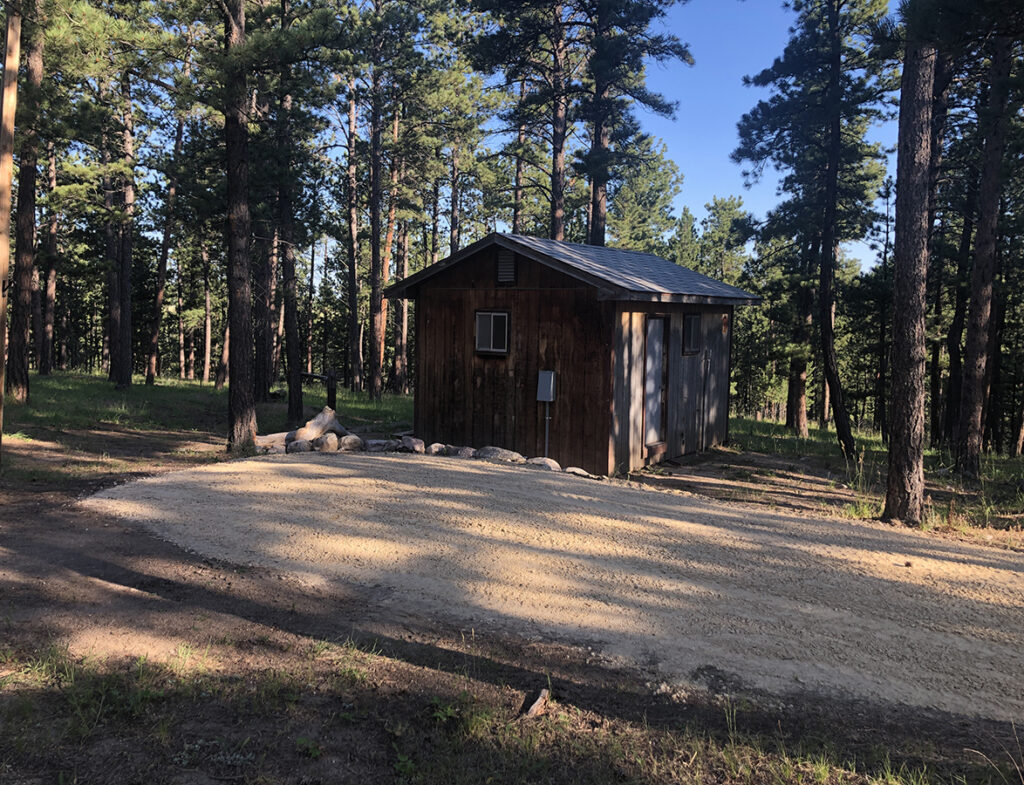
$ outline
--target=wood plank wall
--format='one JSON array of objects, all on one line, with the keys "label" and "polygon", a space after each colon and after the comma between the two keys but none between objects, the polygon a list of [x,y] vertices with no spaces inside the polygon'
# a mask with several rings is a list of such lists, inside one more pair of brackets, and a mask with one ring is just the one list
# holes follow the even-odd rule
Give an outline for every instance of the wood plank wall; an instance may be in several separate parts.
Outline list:
[{"label": "wood plank wall", "polygon": [[[650,461],[646,453],[643,436],[644,376],[646,321],[648,316],[663,316],[669,318],[667,428],[665,453],[652,460],[660,460],[700,451],[702,436],[707,447],[724,443],[728,433],[728,405],[732,311],[731,306],[702,306],[675,304],[653,304],[619,303],[615,314],[612,358],[614,407],[619,416],[613,419],[609,435],[609,473],[620,473],[640,469]],[[701,314],[701,351],[695,354],[683,354],[683,331],[685,314]],[[704,349],[711,349],[711,360],[705,385]],[[722,315],[728,316],[728,329],[722,333]],[[707,420],[702,434],[702,414]]]},{"label": "wood plank wall", "polygon": [[[538,371],[556,371],[556,400],[551,406],[549,455],[563,466],[578,466],[596,474],[609,473],[608,449],[612,402],[611,353],[615,304],[597,301],[597,289],[526,258],[516,256],[517,277],[514,286],[497,286],[497,250],[492,247],[423,283],[417,299],[417,382],[414,407],[416,433],[423,440],[477,447],[492,445],[513,449],[530,458],[544,453],[544,404],[536,401]],[[482,309],[509,312],[509,352],[507,356],[478,355],[475,348],[475,314]]]}]

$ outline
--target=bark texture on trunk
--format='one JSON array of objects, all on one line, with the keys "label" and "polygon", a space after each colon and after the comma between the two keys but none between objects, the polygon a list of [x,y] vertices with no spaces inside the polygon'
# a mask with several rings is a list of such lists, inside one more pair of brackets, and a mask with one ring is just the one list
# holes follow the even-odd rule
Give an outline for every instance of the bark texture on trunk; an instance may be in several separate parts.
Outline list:
[{"label": "bark texture on trunk", "polygon": [[957,282],[953,316],[946,337],[946,349],[949,360],[947,384],[945,396],[945,414],[942,428],[944,441],[955,447],[959,438],[959,420],[962,395],[962,341],[966,318],[969,289],[968,283],[976,204],[976,182],[972,179],[968,186],[965,202],[962,228],[957,255]]},{"label": "bark texture on trunk", "polygon": [[[16,223],[15,256],[10,332],[7,361],[7,392],[14,401],[29,402],[29,368],[30,326],[32,311],[32,280],[35,257],[35,212],[38,144],[37,121],[39,92],[42,86],[43,68],[43,42],[42,31],[35,23],[29,23],[25,29],[28,39],[25,48],[26,72],[26,88],[23,96],[24,126],[21,130]],[[33,14],[34,3],[28,8]]]},{"label": "bark texture on trunk", "polygon": [[[230,62],[225,75],[226,89],[225,125],[227,198],[228,316],[232,346],[229,352],[228,373],[230,380],[228,450],[252,450],[256,431],[255,403],[253,399],[254,351],[252,324],[252,298],[249,251],[250,231],[250,211],[248,201],[248,137],[246,124],[247,92],[247,75],[244,64]],[[225,0],[226,46],[229,58],[245,42],[245,23],[244,0]]]},{"label": "bark texture on trunk", "polygon": [[[288,396],[288,422],[297,425],[303,420],[303,407],[298,308],[298,284],[296,276],[292,185],[289,175],[280,177],[277,198],[278,208],[277,223],[279,230],[279,244],[282,263],[286,369]],[[290,171],[292,138],[291,125],[292,95],[286,94],[281,98],[278,134],[280,148],[285,159],[285,172]]]},{"label": "bark texture on trunk", "polygon": [[551,183],[550,234],[552,240],[560,241],[564,240],[565,223],[565,189],[566,181],[565,148],[568,125],[568,103],[566,86],[567,78],[566,72],[568,52],[563,19],[563,4],[555,2],[551,7],[552,21],[551,34],[552,63],[551,68],[552,110],[552,160]]},{"label": "bark texture on trunk", "polygon": [[135,164],[134,118],[129,77],[124,75],[121,85],[121,97],[124,102],[122,114],[122,151],[125,174],[122,189],[123,210],[119,227],[118,280],[121,318],[119,324],[118,350],[119,354],[114,379],[116,389],[126,389],[131,386],[133,369],[132,285],[135,193],[134,168]]},{"label": "bark texture on trunk", "polygon": [[916,525],[921,521],[924,501],[925,369],[927,349],[926,322],[926,287],[928,264],[929,218],[929,173],[933,87],[936,53],[933,45],[912,39],[907,45],[901,84],[894,260],[894,318],[892,340],[892,413],[888,459],[887,491],[883,518]]},{"label": "bark texture on trunk", "polygon": [[963,475],[978,476],[983,435],[984,384],[991,317],[996,255],[997,229],[1002,182],[1002,167],[1008,128],[1007,105],[1010,79],[1012,40],[1006,36],[996,36],[993,40],[988,79],[990,86],[989,119],[985,135],[982,169],[979,185],[977,234],[971,282],[971,296],[965,350],[959,436],[957,454],[957,468]]},{"label": "bark texture on trunk", "polygon": [[10,6],[7,10],[5,49],[0,116],[0,455],[2,455],[2,438],[5,397],[6,365],[3,360],[7,349],[7,307],[8,299],[7,284],[10,260],[10,222],[12,202],[14,123],[17,101],[17,79],[20,61],[21,15],[17,6]]},{"label": "bark texture on trunk", "polygon": [[380,400],[383,390],[383,357],[380,349],[384,346],[385,316],[383,311],[381,234],[382,212],[382,141],[381,137],[382,107],[382,97],[380,93],[379,74],[376,68],[371,76],[370,117],[370,240],[371,258],[370,281],[370,324],[371,328],[370,345],[370,377],[369,394],[372,399]]},{"label": "bark texture on trunk", "polygon": [[[398,300],[396,305],[394,362],[392,382],[394,392],[405,395],[408,391],[408,299],[403,297]],[[399,234],[398,252],[396,256],[396,271],[395,278],[396,282],[403,280],[407,276],[408,270],[409,236],[407,222],[403,222]]]},{"label": "bark texture on trunk", "polygon": [[828,385],[838,441],[847,460],[854,460],[856,450],[839,374],[838,360],[836,354],[833,321],[834,293],[838,221],[838,190],[842,148],[842,133],[840,99],[840,78],[842,67],[838,1],[831,0],[828,11],[831,37],[830,74],[826,100],[829,106],[829,112],[822,237],[820,252],[819,323],[824,375]]},{"label": "bark texture on trunk", "polygon": [[347,160],[347,182],[346,195],[348,211],[349,239],[348,244],[348,348],[350,368],[351,389],[355,392],[361,390],[363,385],[362,372],[362,351],[359,312],[358,245],[359,225],[358,221],[356,148],[357,144],[357,124],[354,80],[349,80],[350,96],[349,100]]},{"label": "bark texture on trunk", "polygon": [[204,357],[202,383],[209,383],[212,358],[212,322],[210,268],[210,261],[207,247],[204,243],[201,247],[201,256],[203,261],[204,277]]},{"label": "bark texture on trunk", "polygon": [[[42,297],[42,337],[38,371],[41,376],[49,375],[54,365],[54,339],[57,277],[59,264],[58,253],[58,214],[52,202],[48,209],[48,216],[45,249],[43,286]],[[55,147],[52,141],[47,144],[48,178],[48,193],[52,198],[57,186],[57,172]]]}]

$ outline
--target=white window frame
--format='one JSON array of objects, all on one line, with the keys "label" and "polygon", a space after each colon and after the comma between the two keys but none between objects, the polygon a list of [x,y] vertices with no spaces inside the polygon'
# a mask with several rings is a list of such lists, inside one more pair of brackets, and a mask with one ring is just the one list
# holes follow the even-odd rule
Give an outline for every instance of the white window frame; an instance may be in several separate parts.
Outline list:
[{"label": "white window frame", "polygon": [[[476,311],[475,316],[475,343],[477,353],[492,355],[507,355],[509,351],[509,340],[510,336],[509,329],[510,320],[508,311]],[[495,332],[494,328],[495,322],[504,320],[504,345],[495,345]]]}]

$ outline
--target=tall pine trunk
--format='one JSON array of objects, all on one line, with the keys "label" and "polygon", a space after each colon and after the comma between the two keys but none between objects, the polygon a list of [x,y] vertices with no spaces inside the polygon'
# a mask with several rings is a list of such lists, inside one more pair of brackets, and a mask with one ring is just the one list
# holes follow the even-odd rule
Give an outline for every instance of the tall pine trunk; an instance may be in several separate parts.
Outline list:
[{"label": "tall pine trunk", "polygon": [[954,309],[953,316],[945,338],[947,355],[949,359],[947,386],[945,396],[945,415],[942,429],[944,441],[955,448],[959,438],[959,421],[962,396],[962,353],[961,346],[966,319],[969,290],[968,284],[977,195],[976,179],[972,178],[968,185],[964,208],[963,222],[957,255],[957,270]]},{"label": "tall pine trunk", "polygon": [[449,253],[454,254],[459,250],[461,233],[460,220],[460,201],[461,197],[459,160],[460,148],[458,138],[452,144],[451,171],[451,198],[449,227],[450,225],[450,242]]},{"label": "tall pine trunk", "polygon": [[[383,312],[382,281],[381,225],[382,217],[382,128],[382,102],[379,67],[375,66],[371,78],[370,113],[370,242],[371,258],[370,281],[370,324],[371,328],[370,345],[370,377],[369,394],[372,399],[380,400],[383,389],[383,358],[381,350],[384,340],[385,321]],[[379,63],[379,51],[374,62]]]},{"label": "tall pine trunk", "polygon": [[124,103],[122,109],[122,149],[124,176],[122,187],[122,200],[123,208],[119,230],[118,264],[119,268],[118,280],[120,307],[118,346],[119,355],[115,367],[114,381],[116,389],[126,389],[131,386],[133,366],[132,289],[133,247],[135,194],[134,169],[135,165],[134,134],[134,120],[129,76],[124,75],[121,84],[121,96]]},{"label": "tall pine trunk", "polygon": [[[525,169],[523,156],[526,139],[526,127],[524,122],[520,121],[517,126],[515,158],[515,167],[513,197],[513,210],[511,230],[511,234],[520,234],[522,216],[524,191],[523,186],[524,173]],[[527,92],[526,80],[521,83],[520,92],[520,104],[524,103]]]},{"label": "tall pine trunk", "polygon": [[346,194],[348,213],[349,240],[348,245],[348,349],[351,374],[351,388],[353,392],[361,391],[363,385],[362,370],[362,351],[359,312],[358,245],[359,226],[358,221],[356,148],[357,144],[357,123],[354,79],[350,79],[349,84],[350,95],[349,100],[347,160],[347,183]]},{"label": "tall pine trunk", "polygon": [[[300,361],[300,345],[294,231],[292,165],[293,154],[292,117],[293,98],[288,92],[280,98],[277,132],[278,149],[284,164],[278,184],[277,203],[278,209],[277,220],[283,279],[283,302],[285,325],[285,346],[288,396],[287,422],[298,425],[302,420],[303,410],[302,383]],[[287,2],[282,2],[282,28],[288,28]],[[281,82],[287,84],[292,76],[286,69],[282,74]],[[310,286],[311,286],[315,259],[311,256]],[[312,344],[311,329],[307,346]]]},{"label": "tall pine trunk", "polygon": [[210,272],[210,265],[209,252],[204,242],[201,246],[201,256],[203,263],[204,301],[204,353],[202,383],[209,383],[212,358],[212,322]]},{"label": "tall pine trunk", "polygon": [[895,279],[893,337],[892,404],[886,501],[882,518],[912,524],[921,522],[924,498],[923,456],[925,429],[926,299],[929,229],[929,174],[933,88],[936,52],[934,45],[912,38],[907,41],[901,87],[900,102],[894,267]]},{"label": "tall pine trunk", "polygon": [[1002,185],[1002,166],[1008,128],[1007,106],[1011,63],[1012,40],[1006,35],[994,37],[988,79],[991,87],[989,109],[990,117],[986,127],[978,203],[978,228],[971,282],[971,294],[964,363],[960,423],[960,434],[957,452],[957,468],[963,475],[978,476],[983,435],[984,384],[991,319],[999,207]]},{"label": "tall pine trunk", "polygon": [[253,350],[251,272],[249,252],[250,230],[250,211],[248,201],[248,139],[246,116],[248,91],[246,66],[238,61],[238,51],[245,43],[245,23],[244,0],[224,0],[228,64],[225,75],[225,125],[227,200],[228,312],[231,346],[229,351],[228,374],[230,381],[228,450],[251,450],[256,432],[255,404],[253,396],[254,359]]},{"label": "tall pine trunk", "polygon": [[[39,362],[39,374],[43,376],[50,374],[54,364],[54,337],[57,278],[59,261],[58,256],[58,214],[51,200],[48,210],[44,275],[42,298],[42,341]],[[57,185],[57,172],[55,147],[52,141],[47,144],[48,176],[48,193],[52,201]]]},{"label": "tall pine trunk", "polygon": [[837,436],[844,455],[849,460],[854,459],[856,450],[839,374],[838,359],[836,354],[833,321],[834,293],[838,222],[838,189],[842,147],[841,87],[840,80],[842,66],[838,0],[830,0],[828,9],[831,42],[830,71],[826,97],[829,112],[822,235],[820,251],[819,324],[824,373],[829,389]]},{"label": "tall pine trunk", "polygon": [[568,126],[567,69],[567,45],[563,20],[563,6],[559,1],[551,5],[551,45],[552,61],[551,66],[552,112],[552,164],[551,175],[550,238],[557,241],[564,241],[565,223],[565,189],[566,181],[565,148]]},{"label": "tall pine trunk", "polygon": [[[39,95],[43,74],[43,43],[42,28],[30,21],[25,30],[29,35],[25,49],[26,61],[26,87],[23,98],[24,121],[21,133],[18,186],[12,308],[7,363],[7,391],[14,401],[29,402],[29,357],[30,323],[32,307],[32,275],[35,258],[35,212],[38,142],[37,123]],[[29,5],[31,15],[34,9]]]},{"label": "tall pine trunk", "polygon": [[[393,374],[393,390],[399,394],[407,394],[408,387],[408,299],[403,297],[397,301],[394,331],[395,335],[395,344]],[[399,234],[398,251],[396,255],[396,271],[395,278],[396,282],[403,280],[407,276],[408,270],[409,236],[407,222],[403,222]]]},{"label": "tall pine trunk", "polygon": [[[10,257],[10,222],[12,202],[13,160],[15,116],[17,104],[17,82],[20,60],[21,16],[19,6],[9,5],[7,9],[6,37],[0,115],[0,283],[8,280]],[[2,448],[3,421],[5,398],[6,365],[3,360],[7,349],[7,306],[8,298],[5,286],[0,286],[0,448]]]}]

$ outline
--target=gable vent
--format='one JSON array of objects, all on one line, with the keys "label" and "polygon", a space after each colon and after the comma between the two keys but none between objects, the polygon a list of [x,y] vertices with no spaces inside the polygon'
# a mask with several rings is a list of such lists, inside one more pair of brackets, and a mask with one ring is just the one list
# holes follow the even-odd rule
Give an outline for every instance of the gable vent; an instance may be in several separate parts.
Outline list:
[{"label": "gable vent", "polygon": [[512,251],[505,249],[498,249],[497,274],[497,280],[498,284],[514,284],[516,279],[516,271],[514,255]]}]

